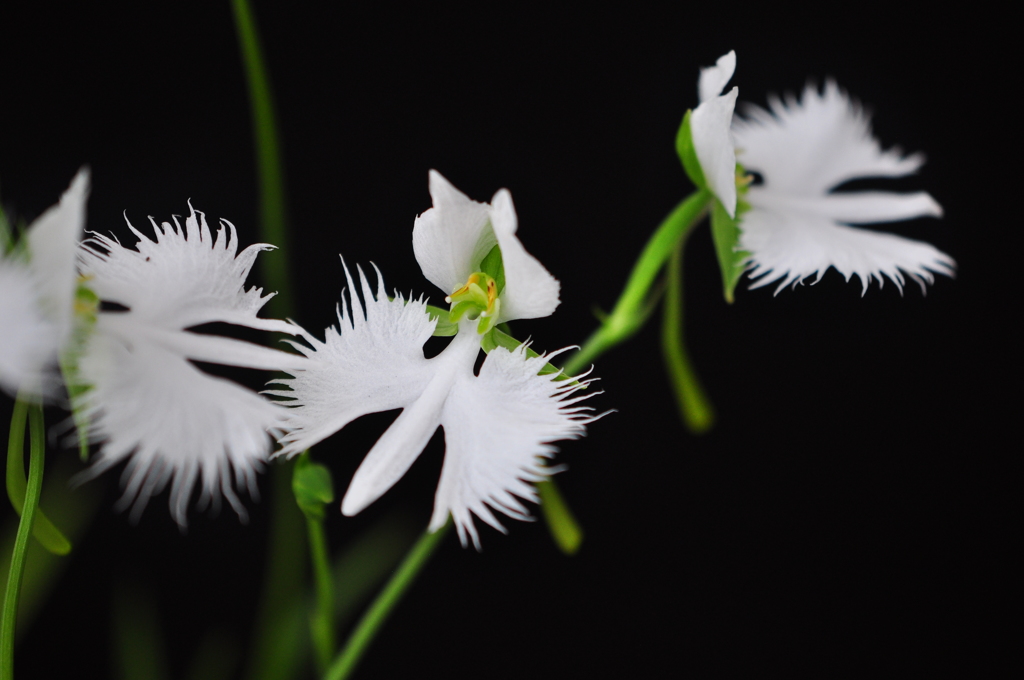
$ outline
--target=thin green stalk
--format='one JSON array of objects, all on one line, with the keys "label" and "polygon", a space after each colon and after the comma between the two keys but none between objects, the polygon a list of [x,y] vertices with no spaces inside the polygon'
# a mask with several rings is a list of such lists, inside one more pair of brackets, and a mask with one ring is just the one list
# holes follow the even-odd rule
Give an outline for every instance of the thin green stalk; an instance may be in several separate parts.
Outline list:
[{"label": "thin green stalk", "polygon": [[[274,680],[292,677],[303,653],[303,616],[293,603],[302,598],[302,583],[306,560],[302,526],[302,516],[295,504],[291,490],[293,463],[284,463],[271,467],[271,522],[268,552],[268,560],[247,677],[253,680]],[[259,198],[259,220],[261,239],[288,252],[284,186],[280,147],[270,86],[262,54],[255,19],[247,0],[232,0],[231,4],[249,91],[257,166]],[[291,316],[293,308],[288,259],[278,252],[259,258],[266,287],[278,294],[268,302],[267,309],[271,316],[279,318]]]},{"label": "thin green stalk", "polygon": [[650,311],[648,302],[649,292],[661,268],[670,255],[672,250],[705,215],[714,197],[706,190],[699,190],[681,202],[659,226],[645,247],[633,269],[622,293],[611,313],[604,319],[601,326],[584,344],[581,349],[568,358],[562,369],[569,375],[574,375],[585,369],[596,358],[612,347],[626,340],[641,328]]},{"label": "thin green stalk", "polygon": [[[30,457],[29,472],[25,500],[15,541],[3,602],[3,609],[0,615],[0,680],[13,680],[14,642],[16,617],[22,577],[24,572],[26,553],[36,507],[41,493],[43,473],[44,430],[42,406],[34,405],[29,408],[30,444]],[[23,450],[17,453],[23,456]]]},{"label": "thin green stalk", "polygon": [[683,335],[683,303],[682,262],[685,239],[679,242],[671,255],[668,266],[668,282],[663,306],[662,349],[672,386],[685,424],[693,434],[702,434],[711,429],[714,421],[714,411],[710,401],[705,394],[691,365],[686,350]]},{"label": "thin green stalk", "polygon": [[412,548],[403,562],[362,618],[350,636],[346,644],[324,676],[324,680],[343,680],[353,671],[366,650],[394,607],[414,580],[449,530],[451,525],[450,520],[445,526],[435,532],[426,532]]},{"label": "thin green stalk", "polygon": [[574,555],[579,549],[583,540],[583,532],[564,499],[554,480],[550,479],[536,483],[542,514],[556,544],[565,555]]},{"label": "thin green stalk", "polygon": [[336,638],[334,620],[334,591],[332,570],[323,519],[310,518],[307,514],[307,523],[311,556],[313,562],[316,598],[314,611],[311,623],[312,640],[316,655],[319,673],[323,674],[327,669],[334,654]]},{"label": "thin green stalk", "polygon": [[[249,92],[258,171],[260,205],[259,214],[260,234],[264,241],[288,252],[289,240],[286,226],[285,195],[280,146],[270,84],[262,54],[258,30],[248,0],[232,0],[232,6]],[[268,289],[278,294],[266,304],[271,317],[282,318],[292,315],[293,306],[288,257],[271,253],[260,258],[264,281]]]}]

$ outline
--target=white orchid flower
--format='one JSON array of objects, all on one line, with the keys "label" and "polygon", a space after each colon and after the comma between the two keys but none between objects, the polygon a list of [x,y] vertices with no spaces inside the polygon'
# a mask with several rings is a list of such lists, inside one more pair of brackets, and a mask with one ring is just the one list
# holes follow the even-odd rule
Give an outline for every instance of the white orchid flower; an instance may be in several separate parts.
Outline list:
[{"label": "white orchid flower", "polygon": [[[402,408],[401,414],[371,449],[354,476],[342,502],[342,513],[353,516],[386,492],[413,464],[439,425],[445,429],[446,452],[429,529],[436,532],[452,515],[462,544],[480,545],[472,514],[504,533],[494,511],[522,520],[530,517],[520,499],[537,502],[534,484],[552,474],[545,461],[556,451],[549,442],[581,436],[593,418],[574,393],[585,384],[559,378],[559,374],[538,375],[550,356],[528,358],[525,345],[511,351],[499,346],[491,351],[474,376],[482,335],[498,321],[549,316],[558,305],[559,282],[524,248],[516,236],[517,219],[508,190],[500,190],[489,205],[470,200],[433,170],[429,182],[434,206],[416,219],[413,235],[414,252],[425,276],[446,294],[458,323],[458,334],[439,356],[426,360],[422,347],[437,326],[422,300],[388,299],[378,271],[376,295],[359,269],[360,302],[353,279],[346,268],[350,305],[339,310],[339,328],[328,328],[323,342],[304,332],[309,348],[296,345],[312,362],[307,369],[280,383],[290,388],[269,393],[294,399],[282,454],[293,455],[316,444],[364,414]],[[497,246],[503,266],[504,287],[485,264]]]},{"label": "white orchid flower", "polygon": [[898,177],[913,173],[925,162],[922,154],[904,156],[898,148],[884,151],[871,133],[869,115],[831,81],[826,82],[823,94],[808,85],[801,100],[770,98],[769,111],[752,105],[733,122],[733,132],[744,168],[761,174],[764,184],[750,186],[745,197],[751,208],[741,217],[739,248],[750,253],[748,263],[753,289],[779,280],[777,291],[817,273],[816,283],[831,265],[847,279],[858,275],[865,293],[873,277],[882,285],[884,274],[902,291],[905,273],[920,284],[923,292],[936,273],[953,276],[955,260],[927,243],[850,226],[942,215],[941,206],[926,192],[900,194],[880,191],[832,192],[839,184],[862,177]]},{"label": "white orchid flower", "polygon": [[58,393],[60,382],[56,371],[58,354],[67,343],[73,324],[73,309],[77,278],[75,268],[76,250],[85,222],[85,205],[89,189],[89,172],[83,168],[77,174],[57,204],[51,207],[30,225],[25,234],[28,250],[26,259],[0,252],[0,333],[0,387],[13,394],[18,392],[30,398],[51,397]]},{"label": "white orchid flower", "polygon": [[103,444],[87,476],[95,476],[127,458],[121,507],[133,505],[132,517],[136,520],[150,497],[172,482],[170,506],[173,519],[185,526],[187,507],[196,482],[201,482],[201,507],[224,496],[243,520],[247,516],[234,491],[232,482],[256,495],[255,475],[269,455],[272,439],[283,427],[287,410],[234,383],[200,371],[192,362],[196,361],[267,370],[292,369],[306,362],[302,357],[229,338],[189,332],[189,328],[214,322],[295,334],[295,325],[255,316],[270,297],[257,288],[245,289],[244,283],[258,253],[273,247],[265,244],[251,245],[239,254],[235,227],[223,219],[214,239],[203,214],[191,208],[183,228],[179,222],[158,224],[152,220],[155,241],[128,225],[139,240],[134,251],[108,237],[93,233],[79,249],[80,266],[89,286],[101,300],[124,311],[100,311],[78,364],[79,378],[90,388],[76,398],[76,407],[92,420],[90,436]]},{"label": "white orchid flower", "polygon": [[734,74],[737,56],[733,50],[718,59],[715,66],[701,69],[698,85],[699,105],[691,112],[690,123],[694,151],[700,164],[708,187],[720,201],[730,217],[735,217],[737,199],[736,180],[736,152],[730,128],[738,95],[738,88],[734,86],[728,93],[720,94]]}]

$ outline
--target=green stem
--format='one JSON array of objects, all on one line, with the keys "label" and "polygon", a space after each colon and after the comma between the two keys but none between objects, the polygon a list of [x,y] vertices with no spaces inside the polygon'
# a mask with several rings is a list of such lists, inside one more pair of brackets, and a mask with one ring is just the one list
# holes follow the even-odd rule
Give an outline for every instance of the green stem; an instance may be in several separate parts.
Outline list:
[{"label": "green stem", "polygon": [[660,270],[674,248],[704,216],[711,204],[713,197],[707,190],[699,190],[678,204],[659,226],[646,245],[632,271],[621,296],[612,311],[597,330],[584,344],[581,349],[570,356],[563,366],[563,370],[569,375],[577,375],[608,349],[626,340],[641,328],[649,313],[648,294]]},{"label": "green stem", "polygon": [[[267,565],[248,677],[263,680],[270,680],[291,677],[301,658],[303,617],[293,603],[302,597],[302,577],[305,567],[305,550],[301,524],[301,514],[295,504],[291,489],[293,464],[284,464],[271,467],[271,521]],[[259,197],[260,238],[288,252],[288,239],[285,214],[285,196],[280,147],[270,86],[262,54],[255,19],[247,0],[232,0],[231,4],[249,91],[256,154]],[[268,289],[278,293],[267,304],[269,315],[278,318],[291,316],[293,308],[288,260],[279,253],[270,253],[260,258],[263,279]]]},{"label": "green stem", "polygon": [[311,624],[312,639],[317,658],[318,670],[322,675],[327,669],[335,650],[334,599],[333,577],[323,519],[312,518],[306,515],[311,556],[313,565],[316,595],[316,602]]},{"label": "green stem", "polygon": [[[24,504],[12,554],[11,563],[3,603],[3,610],[0,616],[0,680],[13,680],[13,672],[15,624],[22,577],[24,573],[25,559],[32,523],[41,492],[43,475],[44,429],[42,407],[38,405],[29,406],[30,444],[30,456],[29,473]],[[22,449],[18,454],[23,455]]]},{"label": "green stem", "polygon": [[714,420],[713,407],[705,394],[691,365],[686,350],[683,335],[683,303],[682,262],[685,238],[676,245],[669,260],[667,289],[663,306],[662,349],[672,386],[685,424],[693,434],[703,434],[712,427]]},{"label": "green stem", "polygon": [[343,680],[352,672],[393,608],[401,598],[447,533],[451,525],[451,520],[445,526],[435,532],[427,532],[417,541],[395,573],[362,618],[349,638],[346,644],[324,676],[324,680]]},{"label": "green stem", "polygon": [[536,483],[542,514],[556,544],[565,555],[574,555],[579,549],[582,543],[583,535],[582,529],[576,520],[552,478]]},{"label": "green stem", "polygon": [[[261,50],[261,44],[255,20],[247,0],[232,0],[233,13],[249,90],[258,172],[260,204],[259,219],[261,239],[287,252],[289,244],[285,213],[285,195],[280,146],[270,85]],[[268,289],[278,294],[267,303],[268,314],[276,319],[293,315],[293,301],[291,293],[288,257],[271,253],[260,258],[263,278]]]}]

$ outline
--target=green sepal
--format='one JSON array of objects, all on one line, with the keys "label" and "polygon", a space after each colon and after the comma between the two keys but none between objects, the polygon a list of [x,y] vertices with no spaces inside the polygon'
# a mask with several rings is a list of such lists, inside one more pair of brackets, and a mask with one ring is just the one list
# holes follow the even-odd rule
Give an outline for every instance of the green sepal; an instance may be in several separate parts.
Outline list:
[{"label": "green sepal", "polygon": [[739,241],[741,230],[739,226],[743,214],[749,210],[751,206],[741,197],[746,188],[744,184],[737,187],[741,195],[738,199],[735,218],[730,217],[720,202],[716,198],[713,202],[710,221],[713,240],[722,277],[724,299],[731,304],[734,300],[734,289],[746,268],[744,263],[750,257],[750,253],[739,249]]},{"label": "green sepal", "polygon": [[692,110],[687,110],[677,133],[676,142],[676,150],[686,173],[695,186],[699,189],[707,189],[707,185],[703,171],[694,148],[690,121]]},{"label": "green sepal", "polygon": [[78,436],[80,459],[85,463],[88,459],[89,448],[88,441],[88,419],[79,407],[81,395],[93,387],[82,380],[78,366],[78,360],[82,355],[86,343],[97,320],[100,301],[99,297],[87,286],[87,279],[80,278],[75,292],[74,311],[76,323],[68,348],[61,354],[59,364],[72,405],[72,415]]},{"label": "green sepal", "polygon": [[330,472],[326,466],[313,462],[307,450],[300,456],[295,465],[293,474],[292,487],[298,506],[309,519],[320,521],[324,519],[326,505],[334,502],[334,496],[333,485]]},{"label": "green sepal", "polygon": [[0,255],[2,255],[12,248],[13,242],[10,225],[6,214],[0,206]]},{"label": "green sepal", "polygon": [[505,287],[505,278],[503,266],[503,262],[499,246],[495,245],[482,260],[480,266],[480,271],[487,274],[495,280],[499,296]]},{"label": "green sepal", "polygon": [[[16,403],[12,415],[6,474],[6,485],[9,498],[16,512],[20,516],[24,507],[27,485],[24,463],[24,440],[25,426],[29,407],[27,403],[20,400]],[[56,555],[67,555],[72,549],[71,543],[44,514],[41,507],[36,506],[32,524],[32,534],[44,549]]]},{"label": "green sepal", "polygon": [[458,322],[451,322],[449,311],[442,308],[427,304],[426,309],[431,318],[437,318],[437,323],[433,335],[446,337],[455,336],[458,331]]},{"label": "green sepal", "polygon": [[[481,347],[486,353],[490,353],[494,349],[499,346],[511,351],[515,350],[524,344],[510,335],[495,327],[481,337]],[[546,375],[560,372],[560,369],[550,363],[546,363],[538,372],[538,375]],[[525,347],[525,355],[530,358],[534,358],[541,355],[529,347]],[[562,380],[569,376],[562,376]]]}]

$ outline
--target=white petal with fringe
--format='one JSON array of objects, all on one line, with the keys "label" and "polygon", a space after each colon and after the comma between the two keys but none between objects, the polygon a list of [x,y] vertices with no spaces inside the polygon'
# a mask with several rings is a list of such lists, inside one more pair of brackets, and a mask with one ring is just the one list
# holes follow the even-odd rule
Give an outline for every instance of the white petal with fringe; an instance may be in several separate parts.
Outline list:
[{"label": "white petal with fringe", "polygon": [[954,275],[955,260],[930,244],[895,235],[849,226],[943,215],[940,205],[926,192],[899,194],[877,191],[829,193],[843,182],[864,177],[898,177],[916,172],[925,160],[921,154],[905,155],[898,149],[883,150],[871,133],[869,116],[830,80],[826,83],[823,93],[808,85],[800,100],[770,98],[768,110],[749,105],[732,125],[740,160],[746,170],[760,173],[764,183],[750,187],[745,198],[752,208],[741,217],[740,249],[751,253],[748,264],[753,288],[779,282],[776,292],[816,274],[815,283],[831,265],[847,279],[858,276],[864,294],[873,278],[882,285],[887,276],[901,292],[907,275],[925,290],[936,274]]},{"label": "white petal with fringe", "polygon": [[258,243],[237,254],[238,244],[234,226],[223,220],[214,238],[202,213],[192,209],[183,227],[180,222],[153,224],[155,241],[128,224],[139,240],[134,251],[107,237],[93,233],[79,251],[81,267],[95,293],[106,302],[124,306],[127,311],[101,311],[79,364],[82,381],[89,387],[75,402],[92,419],[90,437],[102,445],[88,476],[95,475],[128,458],[122,506],[133,505],[132,518],[137,518],[151,496],[171,483],[170,513],[179,524],[186,525],[189,500],[196,483],[201,483],[201,504],[218,503],[222,494],[243,520],[246,515],[231,482],[255,494],[255,473],[270,454],[271,437],[282,432],[286,409],[232,382],[205,374],[190,362],[199,361],[267,370],[294,369],[305,364],[304,357],[233,339],[189,332],[190,327],[215,322],[295,334],[300,329],[286,322],[260,318],[255,315],[270,297],[257,288],[245,289],[245,281],[258,253],[271,247]]},{"label": "white petal with fringe", "polygon": [[474,322],[463,319],[458,334],[437,357],[425,359],[421,348],[436,326],[421,300],[388,299],[378,271],[375,295],[361,269],[358,273],[362,303],[347,268],[349,303],[339,309],[339,327],[328,328],[323,342],[303,332],[307,347],[294,343],[310,360],[305,370],[286,370],[294,376],[277,382],[287,389],[270,390],[269,394],[292,399],[282,453],[292,456],[329,436],[361,415],[399,408],[404,409],[361,463],[342,501],[343,513],[353,516],[386,492],[409,469],[439,426],[444,428],[447,448],[430,528],[437,531],[451,513],[463,545],[470,541],[480,548],[473,515],[501,530],[493,510],[521,520],[529,517],[519,499],[536,501],[536,493],[531,484],[546,478],[553,471],[544,464],[555,450],[549,442],[582,436],[586,424],[594,419],[587,408],[575,405],[585,397],[572,396],[586,384],[537,373],[548,362],[546,357],[526,358],[524,346],[512,352],[498,347],[487,356],[477,377],[473,368],[481,346]]}]

